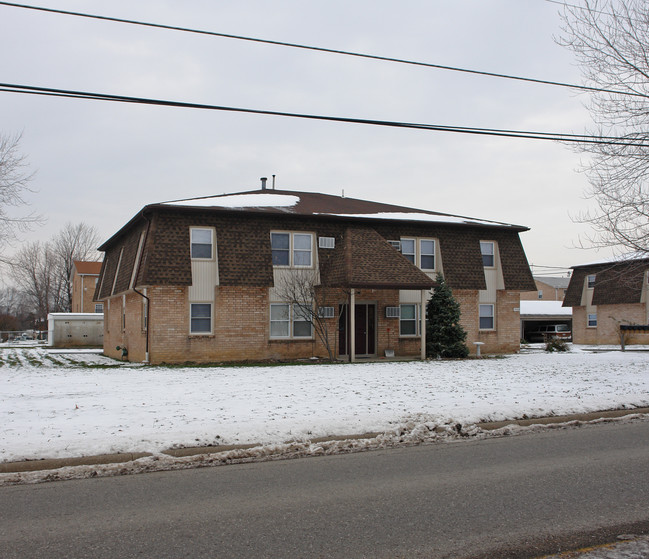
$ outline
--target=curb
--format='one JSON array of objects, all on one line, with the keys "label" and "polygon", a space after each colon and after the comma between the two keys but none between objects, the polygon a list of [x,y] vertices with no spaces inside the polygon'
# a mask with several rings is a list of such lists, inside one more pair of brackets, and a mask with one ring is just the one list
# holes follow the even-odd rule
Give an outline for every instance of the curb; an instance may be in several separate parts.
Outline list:
[{"label": "curb", "polygon": [[[123,463],[132,461],[140,458],[153,456],[152,453],[118,453],[55,459],[41,459],[13,462],[0,463],[0,474],[28,472],[57,469],[65,467]],[[634,408],[636,409],[613,410],[557,416],[517,419],[494,422],[483,422],[475,425],[485,430],[495,430],[510,425],[526,426],[565,423],[573,421],[586,422],[599,419],[618,418],[628,415],[649,414],[649,408]],[[260,445],[256,444],[247,444],[243,445],[226,445],[169,449],[161,452],[176,458],[236,450],[253,448]],[[355,440],[378,437],[381,432],[371,432],[362,434],[331,436],[313,438],[310,442],[317,443],[338,440]]]}]

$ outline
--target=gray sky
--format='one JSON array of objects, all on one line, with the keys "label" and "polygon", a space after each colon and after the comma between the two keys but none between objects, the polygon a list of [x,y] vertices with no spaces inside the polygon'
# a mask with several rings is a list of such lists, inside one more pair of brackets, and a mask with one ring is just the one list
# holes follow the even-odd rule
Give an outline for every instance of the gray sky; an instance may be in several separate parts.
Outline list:
[{"label": "gray sky", "polygon": [[[104,240],[115,232],[145,204],[166,200],[257,189],[260,176],[277,175],[277,188],[328,193],[371,200],[524,225],[532,229],[521,236],[531,265],[568,267],[610,255],[573,248],[589,228],[570,219],[590,205],[584,198],[587,177],[578,172],[581,157],[566,146],[551,142],[396,129],[199,110],[130,105],[84,100],[49,98],[0,92],[0,132],[23,132],[22,149],[37,172],[31,208],[47,217],[47,223],[24,239],[48,239],[68,221],[95,224]],[[270,110],[434,124],[573,133],[583,133],[590,123],[585,97],[567,89],[205,36],[98,21],[0,6],[1,82]],[[401,2],[379,0],[275,1],[152,0],[97,2],[74,0],[41,0],[34,5],[331,48],[571,83],[582,83],[571,53],[554,43],[560,24],[558,5],[542,0],[408,0]]]}]

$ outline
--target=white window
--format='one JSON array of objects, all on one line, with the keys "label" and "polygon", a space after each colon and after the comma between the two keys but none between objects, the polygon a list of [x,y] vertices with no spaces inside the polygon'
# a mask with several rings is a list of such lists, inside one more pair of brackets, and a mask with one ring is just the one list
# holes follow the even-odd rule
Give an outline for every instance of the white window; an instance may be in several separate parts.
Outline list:
[{"label": "white window", "polygon": [[[435,269],[435,240],[431,239],[403,238],[397,242],[402,254],[413,264],[424,270],[430,271]],[[391,244],[395,241],[389,241]]]},{"label": "white window", "polygon": [[95,313],[103,313],[103,303],[96,303],[95,306]]},{"label": "white window", "polygon": [[294,338],[311,338],[312,336],[311,311],[304,307],[297,305],[293,305],[292,309],[293,313],[292,319],[293,335]]},{"label": "white window", "polygon": [[270,336],[274,338],[279,337],[289,337],[290,329],[290,304],[270,304]]},{"label": "white window", "polygon": [[495,243],[491,241],[480,241],[480,248],[484,267],[491,268],[495,266]]},{"label": "white window", "polygon": [[415,239],[411,239],[401,238],[401,251],[403,255],[413,264],[415,264],[416,255],[415,251],[416,247]]},{"label": "white window", "polygon": [[538,292],[538,299],[543,299],[543,292],[544,291],[540,290]]},{"label": "white window", "polygon": [[587,319],[587,326],[590,327],[597,327],[597,314],[595,313],[593,314],[588,314]]},{"label": "white window", "polygon": [[293,305],[286,303],[271,303],[270,308],[270,338],[312,338],[312,333],[311,316],[307,309],[300,308],[300,305]]},{"label": "white window", "polygon": [[587,276],[587,286],[589,289],[594,288],[596,277],[596,275],[594,274]]},{"label": "white window", "polygon": [[479,304],[479,329],[484,330],[494,330],[494,304]]},{"label": "white window", "polygon": [[190,303],[190,334],[210,334],[212,331],[212,303]]},{"label": "white window", "polygon": [[300,267],[311,267],[312,245],[312,235],[309,234],[293,233],[293,266]]},{"label": "white window", "polygon": [[271,245],[273,266],[300,267],[308,268],[312,267],[313,241],[313,235],[308,233],[271,232]]},{"label": "white window", "polygon": [[207,228],[190,228],[191,240],[191,258],[194,259],[209,260],[213,258],[213,229]]},{"label": "white window", "polygon": [[418,305],[414,304],[402,304],[400,307],[400,336],[418,336]]},{"label": "white window", "polygon": [[435,270],[435,241],[430,239],[420,239],[420,268],[423,270]]}]

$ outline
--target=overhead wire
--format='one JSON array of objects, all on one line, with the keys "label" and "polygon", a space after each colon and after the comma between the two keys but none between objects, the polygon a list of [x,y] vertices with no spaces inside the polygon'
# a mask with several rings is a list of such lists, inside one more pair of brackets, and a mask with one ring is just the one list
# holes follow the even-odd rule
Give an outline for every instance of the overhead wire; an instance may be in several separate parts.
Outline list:
[{"label": "overhead wire", "polygon": [[149,105],[254,114],[346,123],[456,133],[556,141],[571,143],[581,143],[649,147],[645,139],[631,137],[625,138],[527,131],[455,126],[357,118],[247,108],[139,97],[26,85],[22,84],[0,83],[0,91],[12,93],[37,95]]},{"label": "overhead wire", "polygon": [[554,86],[586,91],[630,96],[647,97],[647,95],[636,92],[616,90],[520,76],[451,66],[377,55],[282,41],[191,28],[108,16],[29,5],[14,2],[0,1],[0,5],[11,7],[97,20],[196,34],[272,45],[327,53],[381,61],[457,72]]}]

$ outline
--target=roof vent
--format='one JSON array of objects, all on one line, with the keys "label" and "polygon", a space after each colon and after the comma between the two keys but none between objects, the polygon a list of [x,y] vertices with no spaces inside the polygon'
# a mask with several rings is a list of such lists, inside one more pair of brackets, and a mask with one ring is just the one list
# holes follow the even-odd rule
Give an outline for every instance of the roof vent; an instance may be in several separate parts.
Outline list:
[{"label": "roof vent", "polygon": [[260,178],[261,182],[261,188],[262,190],[266,190],[266,187],[267,177],[262,177]]}]

